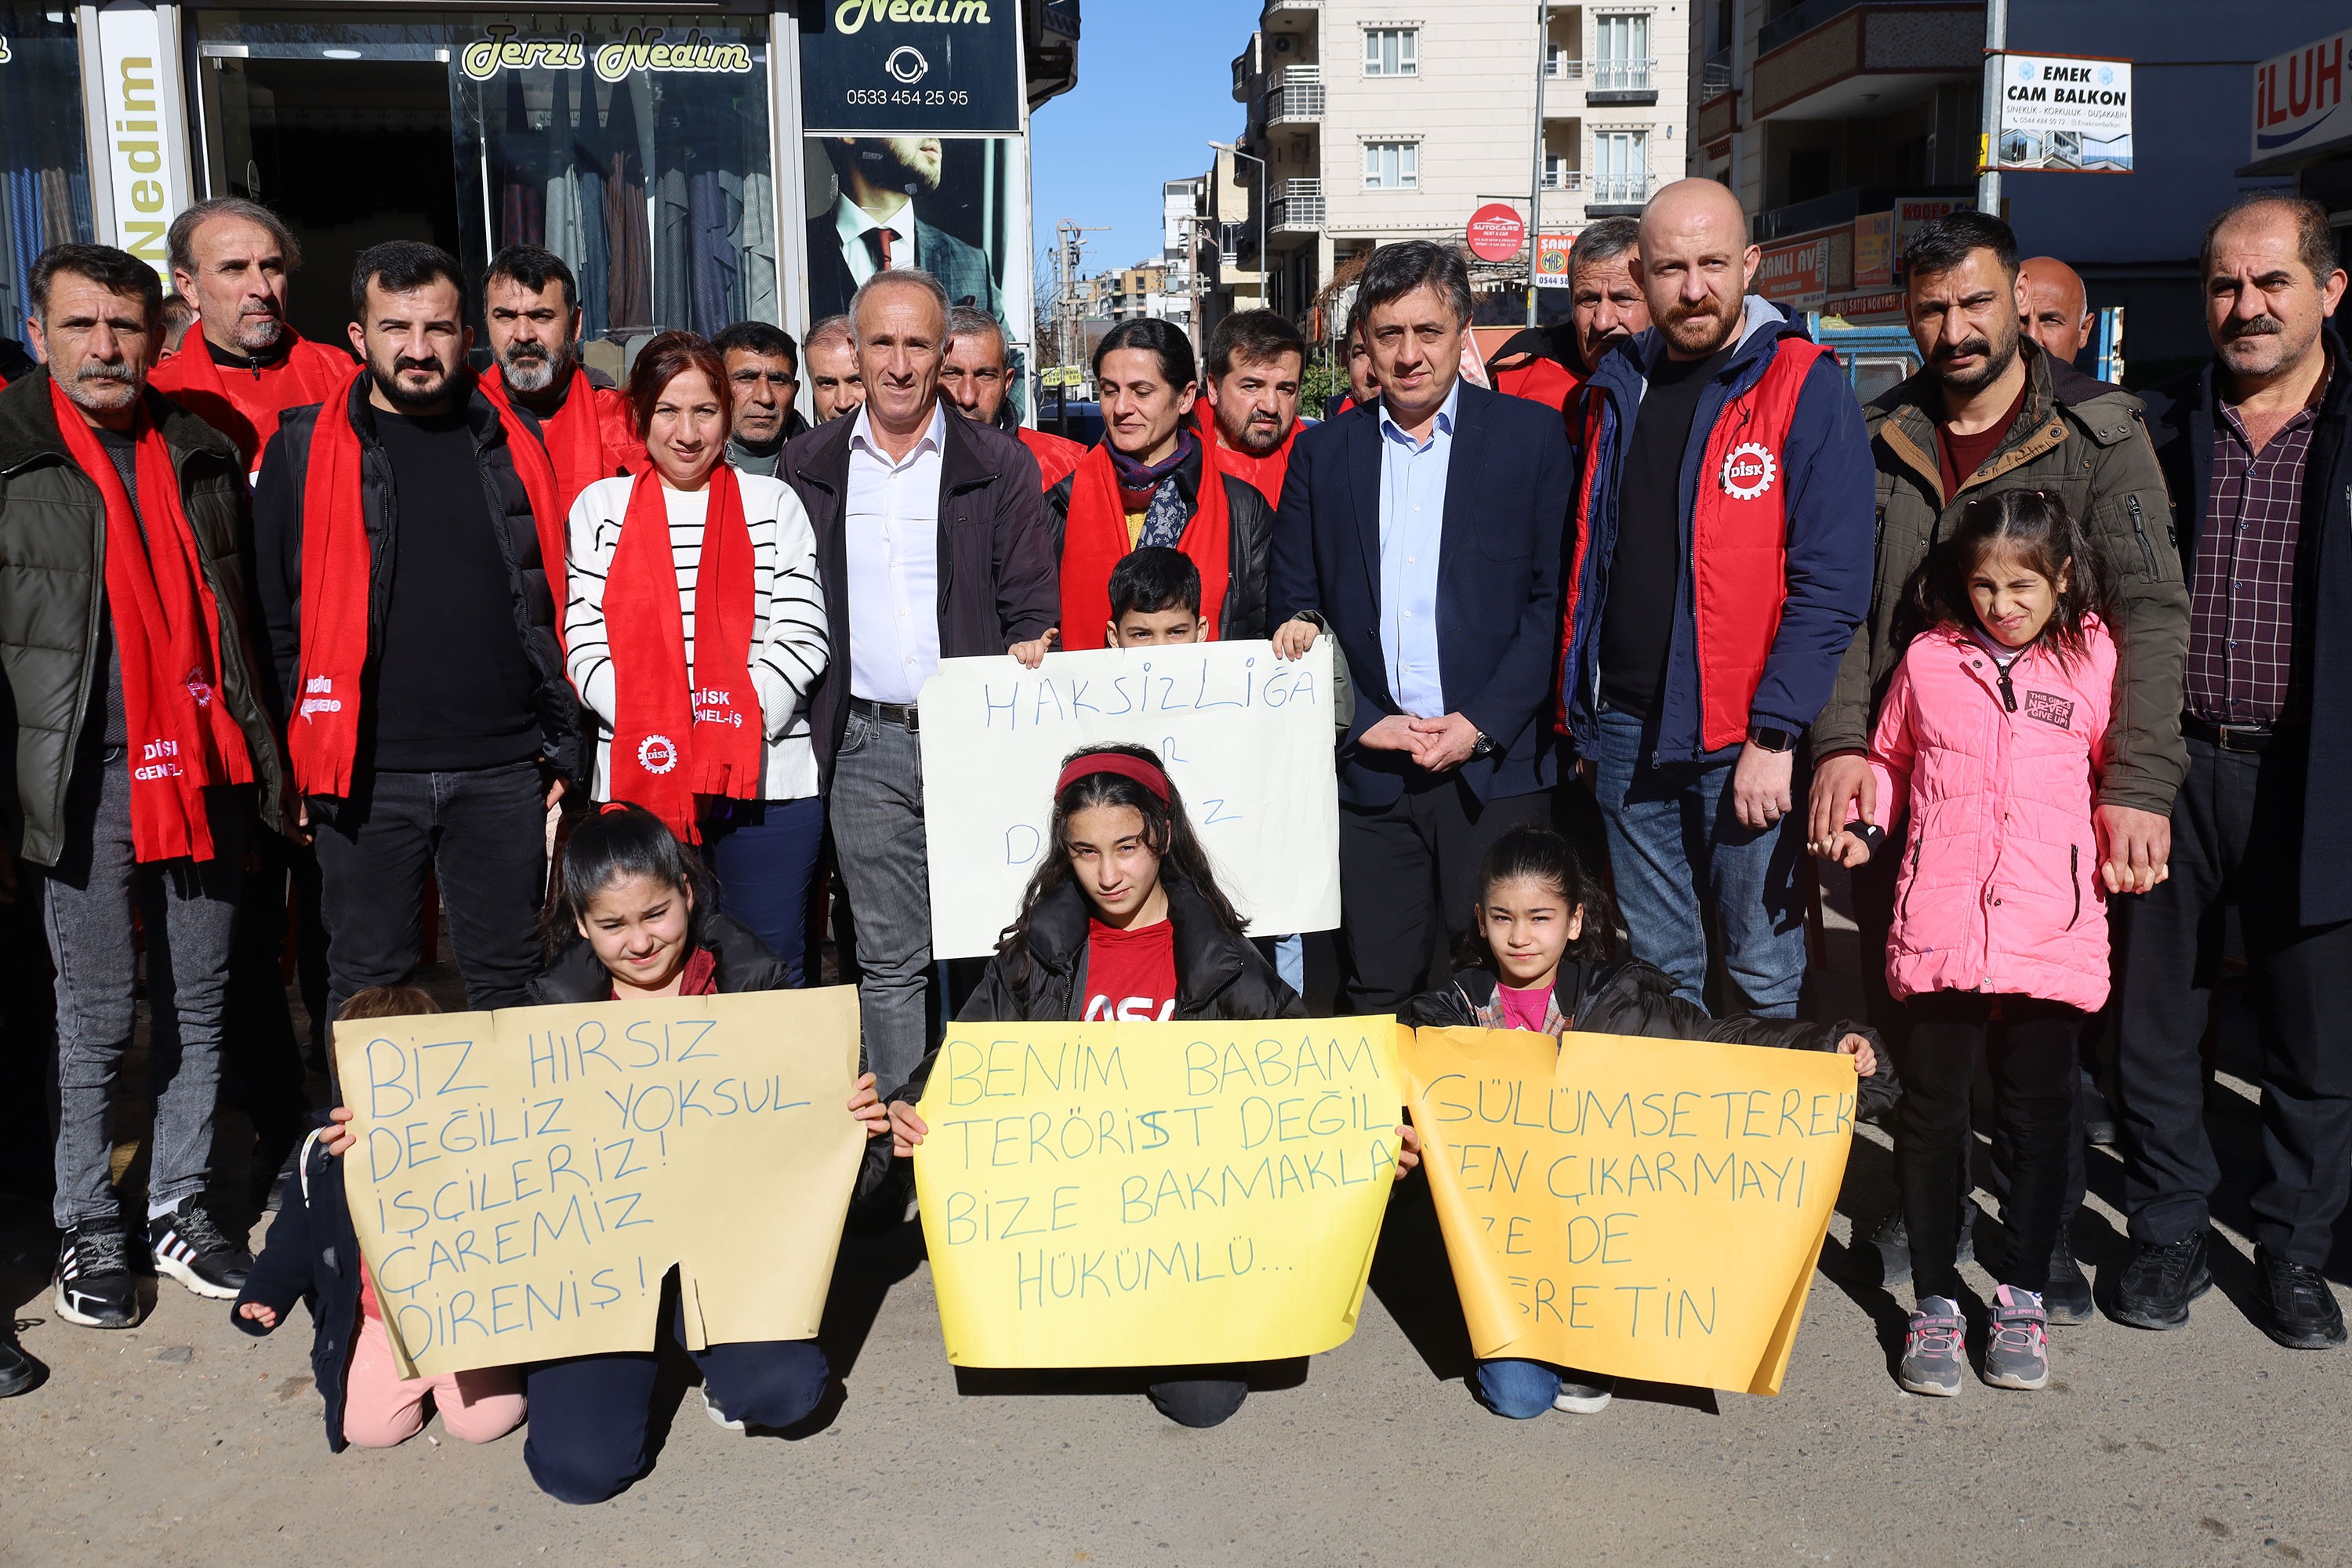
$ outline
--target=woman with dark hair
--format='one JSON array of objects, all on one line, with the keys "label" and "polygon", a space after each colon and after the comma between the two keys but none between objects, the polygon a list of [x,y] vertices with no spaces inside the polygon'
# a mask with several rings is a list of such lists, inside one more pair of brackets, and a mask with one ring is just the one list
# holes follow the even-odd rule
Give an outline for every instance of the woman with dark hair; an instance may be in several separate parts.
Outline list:
[{"label": "woman with dark hair", "polygon": [[[1614,901],[1566,838],[1548,827],[1524,825],[1503,833],[1483,859],[1472,928],[1462,951],[1465,967],[1446,984],[1406,1000],[1399,1020],[1414,1026],[1521,1029],[1559,1037],[1566,1031],[1833,1051],[1853,1058],[1858,1074],[1857,1111],[1873,1115],[1894,1102],[1894,1080],[1866,1026],[1843,1022],[1823,1025],[1765,1019],[1741,1013],[1717,1020],[1676,994],[1675,982],[1661,970],[1622,953]],[[1523,1420],[1553,1409],[1595,1414],[1612,1402],[1614,1384],[1605,1376],[1528,1360],[1506,1358],[1480,1362],[1470,1382],[1479,1400],[1496,1414]]]},{"label": "woman with dark hair", "polygon": [[644,805],[679,838],[700,843],[719,881],[718,903],[774,952],[793,985],[803,982],[805,909],[824,826],[808,716],[809,697],[829,658],[813,529],[793,489],[778,479],[739,473],[724,461],[732,407],[720,356],[699,336],[670,331],[643,346],[627,388],[649,463],[632,476],[600,480],[582,491],[568,521],[570,574],[565,634],[568,674],[599,723],[592,796]]},{"label": "woman with dark hair", "polygon": [[1192,344],[1182,331],[1162,320],[1121,321],[1104,336],[1093,360],[1106,429],[1105,438],[1046,497],[1061,563],[1061,646],[1066,649],[1101,647],[1108,614],[1108,583],[1111,570],[1133,549],[1149,545],[1180,549],[1196,563],[1202,578],[1203,640],[1234,640],[1265,637],[1273,508],[1249,482],[1218,468],[1213,433],[1204,437],[1193,422],[1198,377]]},{"label": "woman with dark hair", "polygon": [[[1306,1006],[1244,937],[1244,923],[1219,889],[1177,790],[1154,752],[1143,746],[1114,745],[1084,749],[1067,758],[1055,789],[1051,843],[961,1019],[990,1022],[1305,1018]],[[1218,1425],[1238,1410],[1248,1391],[1246,1365],[1156,1369],[1149,1392],[1154,1405],[1178,1424],[1200,1428]],[[890,1099],[894,1154],[909,1157],[929,1131],[915,1109],[937,1055],[936,1049]],[[1417,1164],[1417,1141],[1402,1127],[1399,1174]]]}]

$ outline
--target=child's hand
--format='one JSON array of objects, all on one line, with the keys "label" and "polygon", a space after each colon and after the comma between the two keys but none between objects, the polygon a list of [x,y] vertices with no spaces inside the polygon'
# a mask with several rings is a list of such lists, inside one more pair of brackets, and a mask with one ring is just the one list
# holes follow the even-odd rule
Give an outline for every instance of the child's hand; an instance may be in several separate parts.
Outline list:
[{"label": "child's hand", "polygon": [[1864,865],[1871,858],[1870,848],[1858,836],[1842,829],[1825,840],[1817,842],[1812,848],[1817,857],[1851,868]]},{"label": "child's hand", "polygon": [[350,1124],[353,1117],[352,1111],[346,1106],[337,1106],[329,1112],[330,1126],[321,1132],[320,1144],[331,1155],[341,1157],[346,1154],[355,1146],[356,1139]]},{"label": "child's hand", "polygon": [[1271,639],[1277,657],[1286,660],[1294,660],[1303,658],[1311,648],[1321,630],[1314,623],[1301,618],[1293,618],[1276,629]]},{"label": "child's hand", "polygon": [[924,1142],[928,1132],[927,1123],[917,1114],[913,1103],[906,1101],[892,1101],[888,1107],[887,1119],[893,1140],[893,1155],[898,1158],[909,1158],[914,1149]]},{"label": "child's hand", "polygon": [[1396,1129],[1400,1141],[1393,1179],[1401,1183],[1421,1163],[1421,1144],[1416,1129],[1408,1122],[1399,1125]]},{"label": "child's hand", "polygon": [[1041,637],[1028,641],[1011,645],[1007,652],[1025,668],[1033,669],[1039,668],[1043,658],[1058,639],[1058,628],[1049,628]]},{"label": "child's hand", "polygon": [[1867,1037],[1858,1033],[1849,1033],[1839,1041],[1836,1047],[1837,1053],[1851,1058],[1858,1078],[1864,1079],[1875,1076],[1877,1062],[1874,1050]]},{"label": "child's hand", "polygon": [[258,1322],[266,1329],[274,1329],[278,1316],[272,1308],[257,1301],[242,1301],[236,1308],[237,1316],[247,1321]]},{"label": "child's hand", "polygon": [[848,1112],[863,1125],[865,1135],[869,1139],[882,1135],[889,1131],[889,1117],[876,1090],[876,1076],[869,1072],[858,1079],[847,1103]]}]

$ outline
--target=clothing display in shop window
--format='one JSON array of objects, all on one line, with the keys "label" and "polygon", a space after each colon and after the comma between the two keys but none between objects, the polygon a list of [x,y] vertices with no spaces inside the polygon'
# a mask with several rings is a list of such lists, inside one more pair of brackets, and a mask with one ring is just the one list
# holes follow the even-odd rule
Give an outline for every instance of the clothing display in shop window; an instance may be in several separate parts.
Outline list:
[{"label": "clothing display in shop window", "polygon": [[505,132],[499,142],[504,178],[499,205],[499,247],[514,245],[542,246],[545,230],[541,183],[547,160],[543,139],[531,129],[520,73],[509,73],[506,84]]},{"label": "clothing display in shop window", "polygon": [[708,336],[741,317],[741,182],[738,176],[707,170],[694,174],[688,184],[689,246],[695,329]]},{"label": "clothing display in shop window", "polygon": [[689,271],[689,212],[687,174],[683,168],[674,163],[661,171],[654,183],[655,192],[653,274],[653,323],[664,329],[695,329]]},{"label": "clothing display in shop window", "polygon": [[743,319],[768,321],[782,321],[782,305],[774,216],[774,185],[770,176],[764,174],[746,174],[742,185],[743,235]]},{"label": "clothing display in shop window", "polygon": [[615,84],[605,125],[607,163],[606,204],[610,261],[608,294],[612,331],[651,325],[653,319],[645,158],[638,141],[637,80]]}]

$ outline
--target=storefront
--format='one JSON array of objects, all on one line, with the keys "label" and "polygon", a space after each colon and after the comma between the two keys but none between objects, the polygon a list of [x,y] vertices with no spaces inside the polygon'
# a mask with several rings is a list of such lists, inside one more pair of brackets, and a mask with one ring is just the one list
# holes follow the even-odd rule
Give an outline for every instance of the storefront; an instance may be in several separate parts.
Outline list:
[{"label": "storefront", "polygon": [[51,244],[90,240],[95,233],[84,126],[82,75],[76,14],[70,10],[47,11],[6,0],[0,4],[0,182],[5,182],[5,201],[0,201],[0,333],[17,336],[29,310],[28,281],[34,259]]},{"label": "storefront", "polygon": [[[162,228],[187,199],[229,194],[261,201],[286,219],[305,251],[290,313],[306,334],[339,338],[348,317],[344,281],[358,253],[390,237],[425,238],[454,253],[477,279],[501,246],[532,243],[562,255],[580,279],[590,363],[619,376],[646,338],[670,328],[709,332],[746,318],[804,331],[878,267],[917,265],[940,274],[954,298],[996,313],[1016,346],[1031,338],[1026,78],[1041,36],[1066,69],[1072,28],[1053,6],[1024,18],[1020,0],[812,0],[803,7],[717,5],[673,11],[471,9],[352,0],[340,5],[152,6],[134,0],[59,13],[20,12],[0,0],[8,45],[0,57],[0,148],[10,184],[9,262],[26,261],[73,220],[167,270]],[[143,112],[145,151],[133,160],[121,128]],[[18,221],[20,180],[40,192],[29,228]]]}]

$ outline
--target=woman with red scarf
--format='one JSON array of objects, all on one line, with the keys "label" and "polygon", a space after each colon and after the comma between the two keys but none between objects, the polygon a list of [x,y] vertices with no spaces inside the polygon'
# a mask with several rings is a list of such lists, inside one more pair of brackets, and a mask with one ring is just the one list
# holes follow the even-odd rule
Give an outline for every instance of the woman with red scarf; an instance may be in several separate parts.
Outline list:
[{"label": "woman with red scarf", "polygon": [[1191,416],[1198,391],[1193,350],[1182,331],[1160,320],[1122,321],[1105,335],[1093,359],[1107,435],[1070,476],[1047,490],[1047,505],[1057,528],[1061,570],[1061,647],[1066,649],[1100,648],[1109,619],[1108,581],[1111,571],[1127,553],[1146,545],[1177,548],[1194,561],[1202,580],[1203,641],[1264,637],[1273,508],[1248,481],[1220,470],[1213,434],[1203,437]]},{"label": "woman with red scarf", "polygon": [[568,674],[599,724],[593,795],[646,806],[686,842],[700,842],[720,886],[719,909],[751,930],[783,963],[793,985],[803,982],[805,910],[824,826],[806,705],[828,658],[826,624],[815,567],[814,532],[797,496],[782,480],[740,473],[724,462],[732,408],[721,360],[701,337],[669,331],[643,346],[627,389],[649,462],[633,475],[597,481],[582,491],[568,518],[569,595],[564,624]]}]

